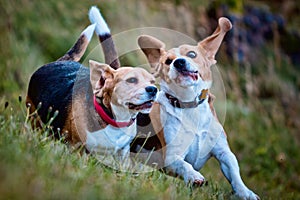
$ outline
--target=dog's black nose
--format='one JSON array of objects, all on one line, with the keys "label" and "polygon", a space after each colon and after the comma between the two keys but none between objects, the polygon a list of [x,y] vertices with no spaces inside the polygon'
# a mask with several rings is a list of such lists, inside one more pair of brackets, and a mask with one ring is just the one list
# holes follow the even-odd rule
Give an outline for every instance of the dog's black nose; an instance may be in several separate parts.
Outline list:
[{"label": "dog's black nose", "polygon": [[177,69],[184,69],[186,66],[186,60],[182,58],[178,58],[180,59],[176,59],[174,63],[174,67]]},{"label": "dog's black nose", "polygon": [[153,97],[157,94],[157,90],[158,91],[156,87],[152,86],[147,86],[145,89],[147,93]]}]

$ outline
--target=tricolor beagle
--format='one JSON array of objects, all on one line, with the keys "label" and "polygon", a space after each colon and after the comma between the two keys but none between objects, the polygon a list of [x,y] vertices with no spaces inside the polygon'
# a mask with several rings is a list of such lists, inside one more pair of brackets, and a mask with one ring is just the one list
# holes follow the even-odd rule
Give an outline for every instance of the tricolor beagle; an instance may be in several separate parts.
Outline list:
[{"label": "tricolor beagle", "polygon": [[[142,68],[124,67],[119,67],[119,62],[116,58],[116,53],[111,37],[110,31],[100,13],[96,7],[92,7],[89,14],[91,22],[95,23],[84,30],[75,44],[65,55],[56,61],[42,66],[32,74],[29,84],[26,103],[29,108],[34,125],[43,126],[43,124],[47,124],[51,117],[59,112],[51,124],[52,129],[56,136],[64,135],[67,141],[72,144],[83,144],[91,152],[95,152],[98,154],[121,154],[122,158],[129,153],[129,146],[136,133],[136,117],[139,112],[149,113],[158,90],[154,84],[156,79],[152,75]],[[106,55],[106,64],[99,63],[91,60],[89,61],[90,69],[89,69],[78,62],[84,53],[95,30],[101,42],[106,41],[102,49],[110,51]]]}]

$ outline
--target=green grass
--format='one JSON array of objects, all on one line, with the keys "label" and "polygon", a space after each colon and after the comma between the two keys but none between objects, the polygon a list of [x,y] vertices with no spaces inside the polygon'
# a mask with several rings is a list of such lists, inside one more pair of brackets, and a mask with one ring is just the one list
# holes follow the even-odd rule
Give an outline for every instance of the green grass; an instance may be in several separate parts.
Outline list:
[{"label": "green grass", "polygon": [[[153,26],[160,26],[184,32],[184,27],[177,27],[175,22],[168,15],[175,9],[172,1],[162,5],[155,0],[145,1],[128,0],[124,1],[83,1],[74,3],[74,0],[56,1],[36,1],[15,0],[0,2],[1,29],[0,34],[0,138],[0,199],[227,199],[231,198],[231,187],[220,171],[218,162],[212,158],[201,171],[208,181],[208,185],[201,188],[192,188],[185,185],[181,179],[171,177],[159,171],[139,174],[120,173],[102,165],[94,156],[83,153],[61,142],[47,138],[45,132],[32,130],[26,120],[26,112],[24,101],[29,78],[33,71],[43,64],[53,61],[65,53],[74,42],[83,28],[88,25],[87,12],[91,5],[99,5],[114,34],[134,27]],[[246,184],[264,199],[300,199],[300,156],[299,152],[300,140],[299,131],[300,125],[299,108],[300,72],[282,57],[282,63],[277,63],[271,45],[266,47],[257,65],[251,66],[250,70],[230,64],[221,56],[218,61],[227,94],[226,120],[224,126],[231,146],[239,161],[242,177]],[[202,1],[192,1],[190,12],[195,12]],[[134,55],[123,62],[136,66]],[[93,39],[87,52],[98,44],[97,40]],[[249,85],[255,89],[252,94],[246,89]],[[10,105],[4,110],[6,100]],[[19,102],[19,94],[23,100]],[[182,4],[181,0],[175,2]],[[199,13],[193,13],[194,17]]]},{"label": "green grass", "polygon": [[[171,177],[160,171],[155,171],[147,173],[134,174],[116,171],[101,164],[94,156],[73,148],[59,141],[47,137],[47,132],[33,130],[26,120],[26,110],[23,102],[8,106],[5,110],[2,101],[0,116],[0,176],[0,187],[1,199],[200,199],[226,199],[231,198],[231,188],[220,171],[218,162],[212,158],[201,171],[208,181],[208,185],[198,188],[193,188],[185,185],[181,179]],[[229,105],[226,125],[229,121],[230,127],[225,126],[232,148],[240,161],[241,172],[246,184],[265,199],[275,199],[280,196],[286,199],[296,199],[300,197],[297,191],[299,181],[295,173],[299,171],[299,158],[297,144],[289,137],[285,137],[290,133],[278,127],[268,126],[263,123],[258,124],[259,117],[253,113],[243,113],[239,107],[231,110],[233,106]],[[293,154],[295,157],[288,156]],[[237,116],[240,120],[236,120]]]},{"label": "green grass", "polygon": [[[4,112],[2,108],[0,118],[0,175],[1,173],[0,187],[1,199],[109,199],[197,199],[200,197],[212,199],[217,199],[231,196],[228,184],[222,190],[220,185],[212,181],[206,186],[202,188],[194,188],[186,186],[183,181],[177,178],[170,177],[163,173],[158,171],[138,174],[125,173],[117,172],[103,165],[91,155],[73,149],[60,141],[56,141],[46,136],[45,132],[36,131],[31,129],[30,125],[26,121],[26,117],[23,105],[18,105],[11,107],[10,105]],[[22,112],[18,111],[21,107]]]}]

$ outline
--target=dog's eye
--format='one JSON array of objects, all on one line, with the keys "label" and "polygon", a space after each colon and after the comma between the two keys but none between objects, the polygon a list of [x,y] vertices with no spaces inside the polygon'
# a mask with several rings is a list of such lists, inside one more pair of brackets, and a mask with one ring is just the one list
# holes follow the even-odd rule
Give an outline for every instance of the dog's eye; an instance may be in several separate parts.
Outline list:
[{"label": "dog's eye", "polygon": [[194,58],[197,56],[196,52],[192,51],[189,51],[186,55],[187,57]]},{"label": "dog's eye", "polygon": [[170,65],[171,64],[173,60],[168,58],[165,62],[166,65]]},{"label": "dog's eye", "polygon": [[131,83],[136,83],[134,84],[138,83],[138,79],[134,77],[130,78],[129,77],[126,81],[126,82]]}]

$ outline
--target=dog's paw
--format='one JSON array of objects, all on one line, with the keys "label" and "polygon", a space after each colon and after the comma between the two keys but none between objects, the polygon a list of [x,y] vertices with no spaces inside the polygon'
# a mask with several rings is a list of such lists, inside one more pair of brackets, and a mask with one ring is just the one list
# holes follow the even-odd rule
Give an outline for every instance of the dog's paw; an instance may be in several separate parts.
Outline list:
[{"label": "dog's paw", "polygon": [[205,180],[196,180],[193,182],[193,186],[200,187],[204,184]]},{"label": "dog's paw", "polygon": [[202,186],[205,181],[205,179],[199,172],[195,171],[190,171],[189,173],[184,176],[184,179],[185,183],[190,184],[194,186]]},{"label": "dog's paw", "polygon": [[235,193],[235,196],[239,197],[240,199],[249,200],[260,200],[260,197],[252,191],[248,189],[249,190],[243,191],[245,192]]}]

